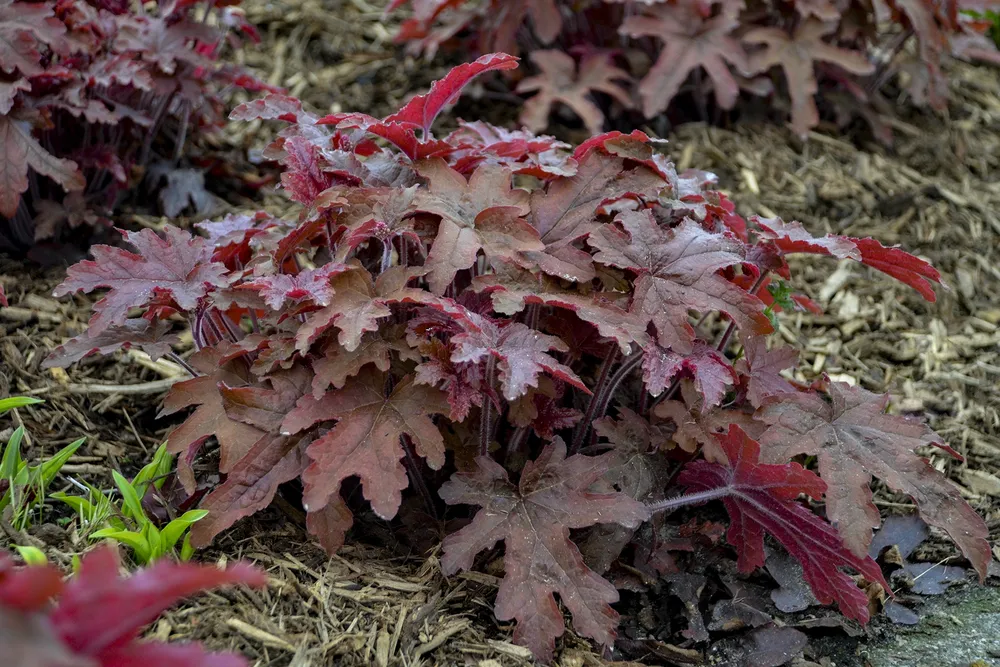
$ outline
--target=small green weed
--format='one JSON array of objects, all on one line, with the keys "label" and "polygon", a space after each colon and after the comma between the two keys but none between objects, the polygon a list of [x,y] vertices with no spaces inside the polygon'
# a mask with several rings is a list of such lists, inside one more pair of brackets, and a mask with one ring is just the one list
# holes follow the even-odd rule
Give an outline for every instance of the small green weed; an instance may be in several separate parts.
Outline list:
[{"label": "small green weed", "polygon": [[98,489],[87,484],[88,498],[59,493],[52,496],[71,506],[77,513],[90,539],[110,539],[125,545],[131,549],[137,564],[144,565],[173,554],[180,560],[185,561],[190,559],[194,551],[187,532],[192,525],[206,516],[206,510],[191,510],[173,519],[160,530],[143,509],[142,500],[152,485],[158,492],[171,469],[172,459],[163,444],[155,454],[153,460],[130,481],[117,471],[112,472],[121,501],[119,505]]}]

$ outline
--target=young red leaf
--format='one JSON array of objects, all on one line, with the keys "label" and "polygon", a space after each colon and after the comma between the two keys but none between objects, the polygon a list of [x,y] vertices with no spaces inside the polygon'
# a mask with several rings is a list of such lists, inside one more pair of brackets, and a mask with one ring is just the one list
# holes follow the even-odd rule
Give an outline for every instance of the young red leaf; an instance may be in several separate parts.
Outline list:
[{"label": "young red leaf", "polygon": [[389,396],[385,396],[385,376],[381,373],[365,370],[345,388],[329,392],[318,400],[309,395],[303,397],[282,423],[282,432],[296,433],[322,421],[337,421],[335,426],[308,446],[307,453],[312,462],[301,477],[305,485],[304,504],[309,512],[319,511],[337,494],[343,480],[353,475],[360,477],[364,494],[377,514],[386,519],[394,517],[401,501],[401,491],[409,486],[406,470],[401,462],[405,454],[400,438],[405,435],[412,440],[416,453],[425,458],[432,469],[439,469],[444,463],[444,440],[429,415],[449,413],[446,395],[433,387],[415,384],[409,377],[398,383]]},{"label": "young red leaf", "polygon": [[65,280],[53,291],[56,298],[77,291],[89,292],[102,287],[110,288],[110,292],[94,306],[95,313],[90,322],[90,335],[95,335],[111,325],[123,323],[130,308],[145,305],[157,294],[167,294],[181,309],[193,311],[211,287],[221,287],[227,285],[226,266],[211,261],[212,246],[205,240],[173,226],[165,226],[163,239],[150,229],[144,229],[139,232],[122,231],[125,240],[138,250],[138,255],[106,244],[92,247],[93,261],[83,261],[69,268]]},{"label": "young red leaf", "polygon": [[431,338],[419,347],[424,360],[416,367],[414,381],[418,384],[435,386],[447,392],[450,409],[449,418],[457,423],[464,421],[473,405],[482,406],[482,395],[481,384],[483,376],[483,369],[479,364],[469,363],[457,363],[452,360],[452,352],[449,346],[437,339]]},{"label": "young red leaf", "polygon": [[113,548],[100,548],[84,556],[78,573],[70,579],[49,618],[55,631],[74,653],[95,658],[99,664],[113,666],[112,656],[136,641],[140,630],[181,599],[204,590],[237,583],[259,586],[266,585],[266,575],[250,566],[239,564],[223,570],[210,566],[174,562],[166,559],[123,580],[119,576],[119,561]]},{"label": "young red leaf", "polygon": [[662,419],[669,419],[677,426],[672,439],[683,451],[696,452],[700,446],[706,460],[714,462],[725,462],[725,456],[719,446],[717,436],[728,432],[730,425],[737,424],[754,438],[765,430],[762,424],[754,420],[752,415],[738,409],[729,409],[717,408],[704,413],[698,409],[691,409],[682,401],[671,400],[659,403],[653,410],[653,414]]},{"label": "young red leaf", "polygon": [[771,27],[753,28],[742,37],[748,44],[763,44],[766,48],[751,55],[750,68],[757,73],[765,72],[773,66],[780,66],[784,71],[792,104],[791,123],[792,129],[803,138],[819,121],[814,95],[819,91],[815,75],[815,67],[818,62],[832,63],[852,73],[860,75],[873,73],[875,67],[861,52],[844,49],[824,41],[823,37],[837,28],[837,23],[825,23],[812,19],[808,19],[799,24],[791,36],[782,28]]},{"label": "young red leaf", "polygon": [[481,56],[473,62],[460,65],[451,69],[445,77],[433,83],[430,90],[427,94],[415,96],[398,112],[384,118],[385,123],[395,123],[421,129],[425,139],[430,137],[431,127],[438,114],[448,105],[456,101],[464,87],[473,79],[483,73],[495,70],[509,70],[517,67],[517,58],[503,53],[492,53]]},{"label": "young red leaf", "polygon": [[796,349],[784,346],[777,346],[771,350],[767,349],[766,338],[756,337],[747,341],[744,346],[744,358],[737,362],[736,369],[748,378],[747,397],[754,407],[760,407],[768,397],[796,391],[795,387],[779,373],[783,370],[794,367],[797,362],[799,354]]},{"label": "young red leaf", "polygon": [[629,74],[613,65],[611,53],[595,52],[584,55],[578,67],[572,56],[557,50],[535,50],[530,57],[533,63],[541,70],[541,74],[522,80],[517,87],[517,93],[536,92],[535,96],[525,102],[519,121],[529,129],[536,132],[544,129],[548,124],[552,108],[557,103],[564,104],[580,117],[590,134],[599,134],[603,129],[604,115],[590,97],[591,91],[607,94],[626,108],[631,108],[631,98],[628,91],[615,81],[632,81]]},{"label": "young red leaf", "polygon": [[259,294],[267,306],[276,311],[281,311],[287,302],[299,303],[305,302],[320,306],[328,306],[334,297],[334,290],[331,284],[331,278],[353,268],[347,265],[332,262],[315,269],[307,269],[293,275],[281,273],[273,275],[262,276],[240,284],[235,289],[255,291]]},{"label": "young red leaf", "polygon": [[560,363],[548,354],[549,350],[566,351],[567,347],[561,339],[540,333],[518,322],[501,327],[489,320],[470,313],[469,318],[473,325],[466,332],[453,336],[452,343],[456,348],[451,357],[453,362],[479,362],[490,355],[496,358],[504,396],[509,402],[527,393],[528,387],[538,387],[538,375],[544,371],[555,378],[569,383],[589,394],[590,392],[576,374],[568,367]]},{"label": "young red leaf", "polygon": [[930,283],[942,284],[941,274],[929,263],[898,248],[884,246],[874,238],[852,239],[860,252],[862,263],[885,273],[917,290],[928,302],[935,302],[937,298]]},{"label": "young red leaf", "polygon": [[749,219],[759,228],[761,237],[770,240],[784,253],[806,253],[827,255],[842,259],[848,258],[860,261],[862,255],[852,240],[846,237],[829,234],[821,238],[814,237],[798,222],[785,223],[781,218],[762,218],[758,216],[753,216]]},{"label": "young red leaf", "polygon": [[738,379],[732,366],[725,357],[714,348],[700,342],[696,342],[691,354],[683,355],[657,345],[653,345],[646,348],[643,360],[643,380],[649,393],[656,397],[665,390],[676,376],[683,374],[693,377],[695,388],[703,397],[702,411],[706,411],[722,402],[728,387],[735,385]]},{"label": "young red leaf", "polygon": [[872,529],[880,525],[879,511],[872,501],[871,476],[878,477],[892,489],[912,496],[923,520],[949,534],[983,578],[991,558],[987,525],[962,498],[958,488],[913,450],[941,442],[940,438],[923,423],[902,417],[884,414],[889,398],[844,383],[834,382],[829,385],[829,398],[812,392],[783,395],[765,401],[757,416],[770,426],[760,438],[765,462],[787,461],[800,454],[817,455],[820,474],[830,488],[826,498],[828,515],[852,552],[859,555],[866,554],[872,539]]},{"label": "young red leaf", "polygon": [[677,480],[679,484],[708,499],[721,498],[731,519],[726,539],[737,549],[739,571],[746,573],[765,564],[764,533],[770,534],[802,564],[805,577],[817,599],[824,605],[835,601],[845,615],[862,623],[869,620],[868,597],[841,568],[852,568],[887,591],[891,590],[877,564],[866,554],[858,556],[845,548],[839,535],[832,527],[797,501],[801,493],[819,500],[828,488],[818,476],[795,463],[770,465],[759,462],[761,446],[736,425],[732,425],[727,434],[718,438],[728,460],[726,464],[697,461],[688,464]]},{"label": "young red leaf", "polygon": [[168,334],[171,328],[170,323],[160,320],[150,321],[143,318],[125,319],[121,325],[113,325],[94,335],[88,332],[67,341],[53,350],[51,354],[41,363],[44,368],[59,367],[66,367],[79,360],[94,354],[108,355],[121,348],[129,349],[135,346],[147,353],[154,361],[171,352],[171,345],[179,341],[177,336]]},{"label": "young red leaf", "polygon": [[555,639],[565,631],[564,621],[554,596],[557,592],[563,604],[571,611],[575,631],[607,646],[613,642],[619,614],[609,606],[619,598],[616,588],[586,565],[569,532],[601,523],[615,523],[635,528],[649,516],[646,506],[598,482],[614,462],[615,453],[592,457],[577,454],[567,458],[565,444],[557,438],[533,461],[526,464],[517,485],[511,483],[505,469],[488,457],[479,457],[474,472],[457,473],[441,487],[440,496],[449,504],[470,504],[482,507],[468,526],[446,537],[441,562],[445,575],[472,568],[476,554],[504,540],[506,550],[504,559],[505,573],[498,593],[495,610],[498,620],[517,620],[513,640],[528,647],[540,661],[551,660]]},{"label": "young red leaf", "polygon": [[627,16],[622,22],[619,32],[630,37],[657,37],[664,42],[658,59],[640,84],[639,91],[643,101],[643,112],[648,117],[653,117],[666,109],[692,71],[703,68],[711,78],[719,105],[727,109],[733,107],[739,95],[739,86],[727,64],[733,65],[741,74],[749,71],[746,53],[733,33],[739,22],[737,18],[740,10],[738,5],[724,3],[722,10],[717,16],[707,19],[701,17],[691,4],[662,4],[650,9],[646,15]]},{"label": "young red leaf", "polygon": [[6,115],[0,115],[0,149],[5,157],[0,166],[0,216],[13,218],[17,212],[21,196],[28,188],[29,182],[27,176],[30,168],[56,182],[68,192],[79,191],[83,189],[86,183],[76,163],[70,160],[58,158],[47,151],[31,134],[31,127],[29,123]]},{"label": "young red leaf", "polygon": [[630,409],[622,407],[618,409],[618,419],[604,417],[595,421],[593,427],[596,434],[610,443],[617,458],[604,476],[605,480],[613,484],[621,491],[630,497],[641,501],[662,496],[662,488],[667,477],[668,467],[666,459],[659,455],[660,450],[668,447],[669,439],[663,425],[654,425]]},{"label": "young red leaf", "polygon": [[744,263],[743,245],[730,235],[706,232],[699,224],[687,219],[673,229],[660,228],[649,211],[623,213],[617,217],[625,232],[609,224],[590,235],[589,243],[600,251],[594,256],[597,262],[638,272],[631,311],[656,326],[660,344],[685,355],[693,351],[694,331],[689,321],[689,311],[709,312],[715,310],[724,312],[738,324],[744,336],[769,333],[772,329],[760,300],[718,274],[717,270]]}]

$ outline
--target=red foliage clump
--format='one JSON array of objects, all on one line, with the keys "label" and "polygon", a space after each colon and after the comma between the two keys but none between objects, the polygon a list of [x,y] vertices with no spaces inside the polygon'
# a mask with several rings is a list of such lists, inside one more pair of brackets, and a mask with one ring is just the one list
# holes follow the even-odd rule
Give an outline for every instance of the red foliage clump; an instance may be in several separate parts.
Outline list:
[{"label": "red foliage clump", "polygon": [[[974,19],[975,12],[959,12],[965,6],[978,10],[982,4],[955,0],[891,0],[830,2],[826,0],[727,2],[718,0],[494,0],[474,3],[464,0],[394,0],[387,11],[411,4],[413,15],[404,22],[396,38],[414,51],[432,54],[445,42],[462,49],[501,50],[513,53],[526,48],[539,73],[518,85],[518,91],[541,91],[524,106],[520,121],[535,132],[545,128],[553,103],[562,103],[578,116],[591,133],[601,132],[611,99],[623,109],[636,108],[647,120],[659,116],[692,81],[698,102],[712,95],[720,108],[732,109],[741,95],[771,96],[777,83],[787,101],[778,104],[790,114],[792,130],[803,136],[820,121],[814,97],[821,92],[837,93],[830,100],[843,99],[844,112],[871,104],[881,97],[880,87],[899,72],[913,102],[942,110],[947,102],[947,80],[941,66],[949,57],[1000,62],[1000,52],[986,34],[992,24]],[[622,56],[624,71],[612,64],[615,53]],[[634,80],[638,101],[626,88]]]},{"label": "red foliage clump", "polygon": [[219,51],[227,43],[238,44],[243,37],[257,38],[256,32],[231,1],[214,10],[217,28],[204,21],[205,8],[189,2],[161,2],[155,12],[134,8],[132,3],[73,0],[0,0],[0,144],[4,157],[0,172],[0,217],[8,219],[0,244],[17,247],[58,236],[62,228],[98,223],[150,163],[165,128],[181,142],[196,131],[215,128],[224,120],[223,103],[217,95],[224,85],[260,90],[266,86],[233,67],[218,62]]},{"label": "red foliage clump", "polygon": [[[516,638],[547,659],[564,626],[556,595],[570,611],[577,631],[606,645],[615,639],[617,591],[601,574],[632,540],[648,553],[652,546],[637,528],[652,513],[714,499],[724,499],[732,521],[728,539],[745,571],[761,565],[763,533],[770,533],[799,560],[819,600],[838,603],[852,618],[867,620],[864,596],[842,567],[885,585],[867,550],[878,516],[870,502],[872,476],[913,497],[927,521],[949,531],[981,576],[989,563],[985,524],[917,450],[942,441],[921,423],[884,414],[885,397],[821,380],[808,387],[782,374],[796,364],[795,350],[767,343],[775,311],[800,304],[777,279],[789,277],[788,253],[812,253],[861,262],[899,279],[931,299],[940,275],[924,261],[871,239],[811,235],[799,224],[739,215],[704,172],[678,173],[643,133],[598,135],[575,150],[552,139],[471,122],[445,136],[434,136],[431,121],[476,73],[514,66],[511,56],[491,54],[445,78],[398,113],[381,119],[350,113],[318,119],[290,98],[274,94],[234,110],[237,119],[272,118],[288,123],[266,153],[284,166],[286,187],[304,206],[292,224],[260,213],[200,225],[208,238],[169,228],[162,240],[149,231],[125,236],[138,253],[103,246],[71,270],[57,294],[108,288],[86,333],[56,352],[47,364],[67,364],[91,351],[109,352],[115,340],[163,354],[164,320],[184,315],[198,350],[185,361],[195,377],[172,386],[163,413],[195,408],[167,439],[189,491],[198,483],[192,463],[209,442],[218,448],[220,481],[201,502],[211,514],[193,527],[192,542],[202,547],[239,519],[267,506],[285,481],[301,479],[308,529],[331,553],[343,543],[361,501],[346,488],[358,488],[378,517],[396,518],[410,488],[433,515],[446,503],[480,506],[469,525],[445,538],[442,565],[446,573],[473,567],[477,554],[505,542],[505,572],[497,600],[498,618],[517,620]],[[570,532],[590,529],[602,545],[601,567],[584,559]],[[826,501],[831,524],[799,499],[801,494]],[[800,454],[818,454],[819,476],[791,461]],[[672,498],[679,485],[693,492]]]}]

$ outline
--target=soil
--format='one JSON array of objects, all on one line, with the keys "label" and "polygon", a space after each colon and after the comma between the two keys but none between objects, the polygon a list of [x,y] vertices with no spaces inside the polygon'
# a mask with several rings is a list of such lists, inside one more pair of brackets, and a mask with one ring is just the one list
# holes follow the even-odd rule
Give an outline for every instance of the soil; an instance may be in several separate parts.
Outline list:
[{"label": "soil", "polygon": [[[862,129],[846,136],[822,127],[803,142],[775,124],[745,124],[724,128],[692,123],[676,128],[666,149],[679,166],[713,170],[742,213],[799,220],[811,231],[875,237],[887,244],[898,244],[934,262],[948,285],[931,304],[882,274],[847,265],[799,262],[795,286],[824,305],[825,315],[783,315],[779,335],[802,350],[801,380],[824,374],[895,395],[894,410],[923,416],[965,459],[964,463],[930,452],[931,463],[948,474],[989,523],[994,543],[1000,530],[1000,304],[1000,140],[1000,70],[956,64],[951,71],[951,105],[944,115],[902,110],[902,118],[884,119],[895,131],[894,146],[876,144]],[[386,524],[358,537],[331,559],[309,542],[296,507],[286,501],[230,530],[201,559],[210,560],[250,559],[268,570],[273,585],[261,592],[230,591],[202,596],[168,613],[150,632],[161,639],[205,641],[212,649],[237,649],[260,667],[342,665],[532,665],[529,652],[510,643],[510,626],[494,620],[491,605],[498,580],[493,574],[469,573],[444,580],[435,554],[410,553],[395,543]],[[43,457],[83,435],[88,441],[64,470],[72,477],[109,488],[112,468],[132,472],[145,463],[172,424],[155,416],[162,392],[184,374],[180,368],[133,352],[83,362],[65,371],[41,370],[40,363],[49,350],[84,328],[91,302],[83,296],[57,302],[49,295],[64,271],[36,269],[2,259],[0,277],[12,305],[0,311],[0,394],[34,394],[47,402],[12,414],[34,437],[25,448],[29,458]],[[448,56],[431,65],[403,56],[391,42],[394,26],[382,22],[380,2],[360,0],[247,0],[248,19],[260,27],[265,42],[239,57],[271,83],[285,87],[318,111],[359,110],[382,116],[442,73]],[[797,664],[898,666],[1000,664],[1000,598],[993,577],[985,587],[970,585],[926,605],[920,626],[904,632],[884,619],[874,623],[869,635],[850,638],[840,630],[810,631],[811,643]],[[0,545],[34,543],[62,564],[86,545],[54,507],[25,536],[4,525]],[[663,645],[641,664],[677,664],[681,660],[736,664],[678,637],[678,646]],[[609,664],[592,647],[568,632],[560,641],[557,662],[568,667]],[[276,128],[252,123],[227,130],[226,142],[248,153],[263,146]],[[934,533],[910,560],[958,563],[951,543]],[[915,511],[909,499],[879,488],[875,500],[886,514]],[[267,191],[255,205],[280,213],[292,209],[277,192]],[[132,215],[121,224],[159,226],[162,220]]]}]

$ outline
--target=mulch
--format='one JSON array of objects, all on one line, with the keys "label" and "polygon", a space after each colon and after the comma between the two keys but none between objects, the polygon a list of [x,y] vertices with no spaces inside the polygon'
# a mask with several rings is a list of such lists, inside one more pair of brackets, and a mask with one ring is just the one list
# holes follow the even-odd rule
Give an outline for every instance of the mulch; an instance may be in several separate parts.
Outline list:
[{"label": "mulch", "polygon": [[[952,101],[946,115],[912,112],[890,120],[896,142],[890,149],[859,135],[841,138],[822,128],[804,143],[774,124],[737,125],[726,129],[693,123],[676,128],[666,149],[679,166],[713,171],[742,213],[799,220],[814,234],[826,232],[875,237],[928,258],[942,273],[948,286],[933,304],[884,275],[850,264],[817,259],[796,262],[794,286],[824,305],[824,315],[798,313],[782,316],[780,336],[803,351],[799,379],[810,380],[822,374],[893,394],[895,411],[922,416],[965,458],[964,464],[930,452],[931,463],[950,476],[990,525],[994,541],[1000,533],[1000,100],[1000,70],[957,64],[951,68]],[[273,584],[263,592],[226,591],[202,596],[166,614],[151,631],[153,637],[205,641],[211,648],[239,650],[262,667],[321,665],[531,665],[529,652],[510,643],[510,627],[493,619],[492,602],[500,573],[467,573],[448,580],[441,576],[436,553],[420,554],[355,541],[331,559],[309,542],[294,507],[280,504],[221,536],[205,560],[251,559],[267,569]],[[64,471],[108,489],[111,468],[134,472],[161,442],[171,423],[155,418],[160,395],[183,371],[135,352],[85,361],[65,371],[40,368],[46,352],[84,328],[92,300],[84,297],[55,301],[50,294],[62,271],[34,269],[0,259],[0,278],[12,305],[0,311],[0,395],[27,394],[44,398],[45,404],[17,410],[13,420],[30,431],[29,456],[44,457],[82,435],[88,440]],[[445,67],[404,57],[392,43],[393,25],[382,22],[381,3],[372,1],[254,0],[244,3],[250,21],[262,27],[264,42],[239,57],[272,84],[284,86],[317,111],[361,110],[381,116],[440,76]],[[27,536],[4,525],[0,543],[37,543],[62,563],[85,546],[72,526],[55,523],[58,512]],[[569,632],[560,642],[558,664],[577,667],[608,664]],[[252,123],[228,129],[227,141],[248,150],[262,147],[276,128]],[[954,554],[952,546],[936,532],[916,557],[937,562]],[[912,512],[912,502],[881,487],[876,500],[887,514]],[[280,215],[293,211],[279,193],[267,191],[261,205]],[[165,221],[132,215],[124,223],[158,226]],[[678,638],[678,657],[691,647]],[[820,651],[809,658],[822,663]]]}]

